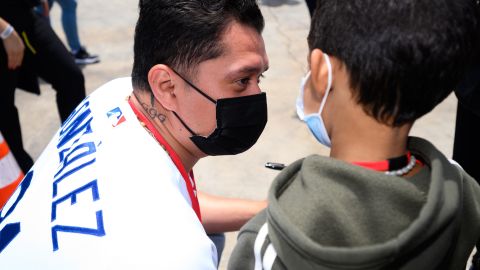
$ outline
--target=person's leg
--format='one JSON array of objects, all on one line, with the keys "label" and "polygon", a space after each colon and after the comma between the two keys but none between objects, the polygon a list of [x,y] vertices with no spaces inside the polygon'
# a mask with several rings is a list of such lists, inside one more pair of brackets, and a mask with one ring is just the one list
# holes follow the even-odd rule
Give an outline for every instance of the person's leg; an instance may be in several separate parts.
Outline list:
[{"label": "person's leg", "polygon": [[217,253],[218,263],[220,263],[220,260],[224,249],[225,243],[225,234],[223,233],[218,233],[214,234],[210,234],[208,235],[209,237],[215,245],[217,250]]},{"label": "person's leg", "polygon": [[52,86],[57,93],[57,105],[62,123],[67,119],[69,115],[74,109],[85,97],[84,77],[80,69],[75,63],[73,58],[66,48],[47,23],[39,17],[36,17],[34,27],[32,41],[34,47],[36,47],[37,53],[34,58],[33,63],[38,75],[46,81],[52,84]]},{"label": "person's leg", "polygon": [[14,102],[15,90],[17,85],[19,74],[19,70],[9,70],[7,67],[7,63],[5,51],[2,44],[0,44],[0,114],[2,118],[0,121],[0,130],[10,149],[16,160],[23,172],[27,172],[33,164],[33,160],[28,153],[24,150],[18,112]]},{"label": "person's leg", "polygon": [[90,64],[98,63],[100,61],[98,55],[91,55],[81,43],[78,32],[77,19],[77,15],[76,11],[77,7],[77,0],[54,0],[58,2],[62,9],[62,23],[67,40],[68,44],[75,59],[75,63],[83,65]]},{"label": "person's leg", "polygon": [[316,7],[316,0],[306,0],[306,2],[310,15],[311,16],[312,16],[314,11]]},{"label": "person's leg", "polygon": [[460,102],[458,102],[456,122],[454,144],[453,155],[453,159],[459,163],[467,173],[477,180],[477,182],[480,182],[480,170],[478,154],[480,153],[480,117],[473,113]]},{"label": "person's leg", "polygon": [[62,11],[61,19],[63,28],[67,39],[68,44],[72,52],[75,53],[81,49],[81,44],[80,39],[78,34],[77,19],[76,13],[77,5],[77,0],[54,0],[58,2],[61,7]]}]

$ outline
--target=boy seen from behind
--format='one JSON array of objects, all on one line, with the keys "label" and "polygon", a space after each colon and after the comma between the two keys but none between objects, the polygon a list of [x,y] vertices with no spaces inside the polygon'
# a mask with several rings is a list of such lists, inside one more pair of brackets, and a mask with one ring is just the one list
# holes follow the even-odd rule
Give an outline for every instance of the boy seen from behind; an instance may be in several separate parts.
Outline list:
[{"label": "boy seen from behind", "polygon": [[409,137],[409,133],[415,121],[430,111],[450,94],[477,50],[479,27],[478,2],[471,0],[383,0],[379,1],[357,0],[318,0],[308,40],[310,50],[309,61],[311,70],[304,81],[296,105],[298,114],[319,142],[331,148],[330,157],[313,155],[297,161],[283,170],[274,181],[270,190],[268,207],[242,228],[228,269],[464,269],[468,258],[480,237],[480,186],[458,166],[453,164],[429,142],[419,138]]}]

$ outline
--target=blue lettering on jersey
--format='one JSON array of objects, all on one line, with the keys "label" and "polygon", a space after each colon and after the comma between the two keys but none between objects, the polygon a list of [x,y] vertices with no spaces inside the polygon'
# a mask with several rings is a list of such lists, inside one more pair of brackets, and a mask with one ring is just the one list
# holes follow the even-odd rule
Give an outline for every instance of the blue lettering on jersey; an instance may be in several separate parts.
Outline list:
[{"label": "blue lettering on jersey", "polygon": [[[95,162],[95,157],[91,158],[84,162],[79,165],[71,165],[76,161],[87,156],[93,155],[96,151],[96,147],[94,143],[90,141],[84,143],[73,146],[64,150],[60,150],[60,162],[61,160],[60,168],[57,172],[54,177],[53,188],[53,197],[57,196],[57,187],[60,182],[68,176],[83,168],[92,164]],[[71,169],[62,174],[66,168],[70,168]],[[65,155],[66,151],[69,153]]]},{"label": "blue lettering on jersey", "polygon": [[[58,250],[58,239],[57,232],[64,232],[86,234],[97,236],[104,236],[105,232],[103,224],[103,215],[101,210],[96,212],[96,216],[97,228],[89,228],[74,226],[67,226],[57,225],[52,227],[52,237],[53,249],[54,251]],[[77,194],[78,194],[91,188],[92,196],[92,200],[96,201],[100,199],[98,189],[97,180],[94,180],[89,183],[79,188],[60,198],[52,203],[52,213],[51,217],[52,223],[56,218],[56,209],[57,205],[69,199],[70,199],[70,205],[76,204],[77,200]]]},{"label": "blue lettering on jersey", "polygon": [[[30,185],[34,172],[30,170],[17,188],[15,192],[4,207],[0,212],[0,227],[6,219],[14,210],[20,201],[24,196],[27,190]],[[15,223],[6,224],[0,231],[0,254],[8,246],[15,237],[19,234],[21,229],[20,222],[13,222]],[[11,200],[16,200],[12,203],[10,203]]]},{"label": "blue lettering on jersey", "polygon": [[[57,147],[59,155],[59,168],[53,178],[53,197],[51,217],[52,224],[57,218],[57,206],[65,201],[70,200],[70,205],[77,204],[77,195],[88,190],[92,191],[92,201],[96,201],[100,200],[100,195],[97,181],[96,179],[78,188],[57,199],[58,185],[67,179],[74,181],[82,181],[83,179],[74,176],[76,171],[89,169],[94,170],[93,166],[95,162],[96,146],[95,142],[90,138],[92,133],[91,122],[93,118],[89,105],[88,96],[69,117],[60,130]],[[31,183],[34,173],[31,169],[27,174],[5,206],[0,212],[0,254],[4,251],[21,232],[21,221],[6,223],[6,219],[10,216],[24,196]],[[58,236],[58,232],[73,233],[91,235],[99,237],[106,235],[104,226],[102,209],[93,213],[96,219],[96,228],[92,228],[76,226],[56,225],[52,225],[51,231],[53,250],[56,251],[59,249]]]},{"label": "blue lettering on jersey", "polygon": [[18,222],[16,223],[11,223],[6,225],[0,232],[0,253],[5,249],[8,244],[20,233],[20,223]]},{"label": "blue lettering on jersey", "polygon": [[[59,158],[59,167],[53,178],[52,193],[51,223],[56,222],[58,215],[57,206],[69,200],[71,205],[77,204],[77,195],[88,190],[92,191],[92,201],[98,201],[100,197],[97,181],[96,179],[82,186],[77,188],[58,198],[59,192],[59,185],[64,181],[68,181],[72,183],[81,182],[85,179],[76,176],[76,172],[90,170],[94,173],[94,166],[96,159],[97,146],[93,139],[91,124],[93,119],[87,98],[82,104],[80,104],[63,125],[59,133],[59,140],[57,146]],[[97,223],[96,228],[91,228],[67,225],[53,225],[51,231],[53,251],[57,251],[59,247],[58,233],[60,232],[81,234],[97,236],[98,237],[105,236],[105,231],[103,223],[103,216],[102,209],[94,213]]]},{"label": "blue lettering on jersey", "polygon": [[91,120],[92,121],[93,117],[86,118],[91,114],[89,107],[89,101],[85,100],[83,104],[77,108],[69,117],[63,125],[60,130],[59,135],[60,139],[57,145],[57,149],[63,146],[68,142],[71,141],[75,136],[87,134],[92,132],[90,125]]},{"label": "blue lettering on jersey", "polygon": [[52,206],[51,221],[55,221],[56,219],[56,209],[57,205],[69,199],[70,199],[70,204],[72,205],[76,204],[77,200],[77,194],[78,194],[88,189],[91,189],[92,193],[92,200],[96,202],[99,198],[99,194],[98,189],[97,180],[95,180],[77,189],[58,199],[52,203]]}]

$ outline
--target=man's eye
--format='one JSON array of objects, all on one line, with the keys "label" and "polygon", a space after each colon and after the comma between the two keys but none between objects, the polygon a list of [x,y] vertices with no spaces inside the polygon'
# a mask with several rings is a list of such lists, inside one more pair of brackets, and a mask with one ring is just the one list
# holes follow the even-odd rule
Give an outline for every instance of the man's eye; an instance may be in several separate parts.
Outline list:
[{"label": "man's eye", "polygon": [[250,80],[250,78],[244,78],[240,80],[239,79],[239,84],[244,85],[248,85],[248,84]]},{"label": "man's eye", "polygon": [[[252,80],[252,79],[247,77],[247,78],[240,79],[238,82],[239,84],[243,86],[247,86]],[[260,74],[257,78],[256,84],[258,84],[262,81],[260,80],[265,77],[263,74]]]}]

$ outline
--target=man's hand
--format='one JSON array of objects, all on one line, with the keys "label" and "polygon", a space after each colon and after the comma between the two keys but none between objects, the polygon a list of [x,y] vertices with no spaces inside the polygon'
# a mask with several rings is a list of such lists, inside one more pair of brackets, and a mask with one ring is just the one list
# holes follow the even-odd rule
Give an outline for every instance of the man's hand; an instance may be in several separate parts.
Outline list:
[{"label": "man's hand", "polygon": [[23,42],[15,30],[10,36],[3,40],[2,39],[3,43],[7,56],[8,62],[8,68],[13,70],[21,66],[24,55],[24,51],[25,47],[23,43]]}]

